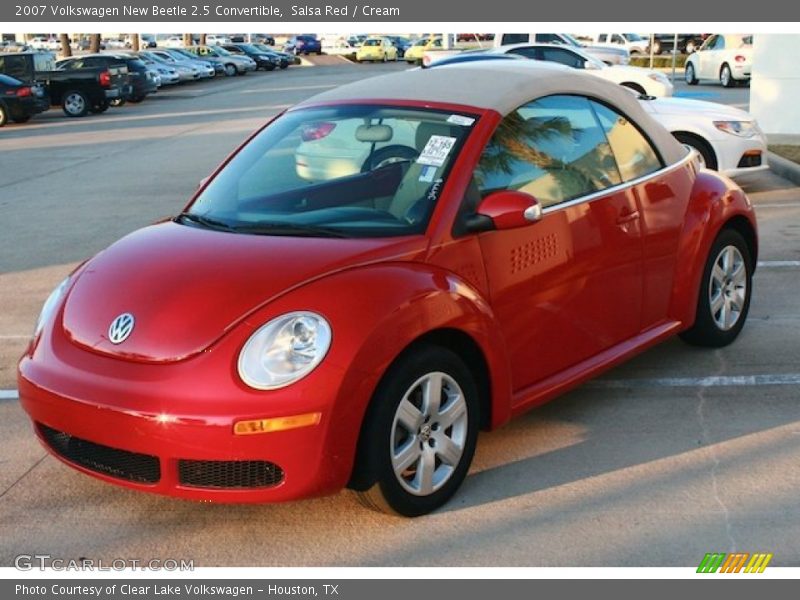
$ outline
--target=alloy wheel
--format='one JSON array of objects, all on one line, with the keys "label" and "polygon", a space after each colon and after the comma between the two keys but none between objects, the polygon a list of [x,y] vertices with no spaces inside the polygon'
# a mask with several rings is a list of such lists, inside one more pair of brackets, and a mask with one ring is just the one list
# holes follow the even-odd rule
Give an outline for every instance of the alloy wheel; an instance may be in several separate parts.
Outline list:
[{"label": "alloy wheel", "polygon": [[732,245],[728,245],[723,248],[717,256],[712,267],[708,289],[709,293],[709,304],[714,322],[720,330],[727,331],[734,327],[739,320],[744,309],[747,296],[747,275],[744,258],[738,248]]}]

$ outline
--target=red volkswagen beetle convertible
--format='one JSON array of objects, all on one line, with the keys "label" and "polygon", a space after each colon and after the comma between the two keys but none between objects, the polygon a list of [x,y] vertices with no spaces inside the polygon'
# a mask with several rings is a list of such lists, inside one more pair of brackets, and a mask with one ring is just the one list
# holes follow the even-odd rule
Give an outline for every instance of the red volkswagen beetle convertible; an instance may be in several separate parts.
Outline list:
[{"label": "red volkswagen beetle convertible", "polygon": [[434,510],[449,499],[467,475],[480,429],[492,429],[676,333],[695,345],[722,346],[735,340],[747,317],[757,250],[756,221],[748,198],[731,180],[697,168],[693,156],[645,113],[630,93],[611,83],[548,65],[497,61],[404,72],[358,82],[315,97],[276,117],[226,160],[176,218],[131,233],[76,269],[46,300],[31,344],[19,365],[19,397],[45,447],[70,466],[109,482],[167,495],[224,502],[273,502],[355,489],[367,505],[413,517]]}]

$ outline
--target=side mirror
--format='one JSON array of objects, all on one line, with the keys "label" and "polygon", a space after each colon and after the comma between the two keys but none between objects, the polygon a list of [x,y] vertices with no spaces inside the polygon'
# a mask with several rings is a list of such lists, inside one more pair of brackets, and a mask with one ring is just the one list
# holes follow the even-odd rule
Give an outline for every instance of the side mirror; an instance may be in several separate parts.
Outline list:
[{"label": "side mirror", "polygon": [[468,220],[467,229],[474,232],[483,231],[512,229],[522,227],[541,220],[542,216],[542,207],[534,197],[527,193],[516,191],[498,191],[489,195],[481,201],[474,216]]},{"label": "side mirror", "polygon": [[210,178],[210,176],[205,176],[207,177],[202,178],[198,184],[197,189],[204,187]]}]

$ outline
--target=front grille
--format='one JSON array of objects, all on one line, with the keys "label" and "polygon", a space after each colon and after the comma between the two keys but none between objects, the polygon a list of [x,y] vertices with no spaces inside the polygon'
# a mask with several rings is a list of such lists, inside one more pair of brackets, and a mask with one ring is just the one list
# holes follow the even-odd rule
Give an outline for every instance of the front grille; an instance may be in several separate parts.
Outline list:
[{"label": "front grille", "polygon": [[750,168],[754,167],[761,166],[762,162],[762,157],[760,153],[758,154],[744,154],[738,164],[738,168]]},{"label": "front grille", "polygon": [[38,430],[45,441],[53,451],[70,462],[96,472],[113,477],[133,482],[150,484],[157,483],[160,479],[160,467],[158,458],[150,455],[135,453],[98,444],[72,436],[70,434],[55,430],[37,422]]},{"label": "front grille", "polygon": [[260,488],[273,486],[279,484],[284,479],[284,472],[278,465],[265,461],[221,461],[199,460],[179,460],[179,479],[181,485],[192,487],[209,488]]}]

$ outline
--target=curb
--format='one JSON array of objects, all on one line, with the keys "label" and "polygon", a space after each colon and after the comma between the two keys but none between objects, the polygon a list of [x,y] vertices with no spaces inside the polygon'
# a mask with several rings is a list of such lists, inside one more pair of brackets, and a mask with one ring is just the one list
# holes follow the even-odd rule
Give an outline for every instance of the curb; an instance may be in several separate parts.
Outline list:
[{"label": "curb", "polygon": [[770,170],[777,175],[786,179],[797,185],[800,185],[800,165],[794,162],[776,154],[768,150],[768,162]]}]

